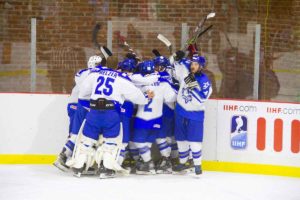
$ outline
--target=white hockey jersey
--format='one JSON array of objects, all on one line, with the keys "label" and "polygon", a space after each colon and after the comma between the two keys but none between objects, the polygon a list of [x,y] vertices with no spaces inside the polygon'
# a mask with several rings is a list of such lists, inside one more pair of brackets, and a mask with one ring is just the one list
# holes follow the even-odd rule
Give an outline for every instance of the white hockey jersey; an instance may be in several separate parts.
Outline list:
[{"label": "white hockey jersey", "polygon": [[145,105],[139,105],[135,120],[134,127],[138,129],[160,129],[161,127],[162,121],[162,117],[163,103],[166,102],[175,102],[176,100],[176,91],[173,89],[168,81],[163,81],[161,82],[156,82],[148,86],[146,86],[142,87],[142,91],[145,91],[150,90],[154,92],[154,98],[148,101],[149,102]]},{"label": "white hockey jersey", "polygon": [[189,73],[189,67],[190,61],[186,61],[184,62],[174,62],[175,70],[175,75],[177,80],[179,81],[180,87],[178,92],[176,108],[176,112],[185,117],[190,119],[197,120],[202,119],[204,108],[205,110],[204,102],[208,99],[212,92],[211,82],[207,76],[203,72],[199,75],[195,75],[196,80],[198,83],[198,87],[191,89],[187,88],[187,86],[184,81],[184,79]]},{"label": "white hockey jersey", "polygon": [[149,85],[155,83],[153,82],[157,82],[160,76],[159,74],[151,74],[151,77],[150,75],[146,76],[144,76],[140,74],[133,74],[129,76],[133,83],[137,86]]},{"label": "white hockey jersey", "polygon": [[69,98],[69,103],[77,103],[78,101],[79,89],[80,85],[83,81],[88,75],[89,74],[91,69],[89,68],[85,68],[87,69],[83,69],[77,72],[74,78],[75,82],[75,86],[73,88]]},{"label": "white hockey jersey", "polygon": [[96,100],[100,98],[104,98],[115,102],[121,105],[126,99],[136,104],[147,104],[148,100],[140,90],[136,87],[134,85],[129,78],[125,73],[121,73],[111,69],[104,67],[96,72],[92,72],[84,81],[81,85],[79,89],[79,99],[84,98],[88,96],[91,98],[90,99]]}]

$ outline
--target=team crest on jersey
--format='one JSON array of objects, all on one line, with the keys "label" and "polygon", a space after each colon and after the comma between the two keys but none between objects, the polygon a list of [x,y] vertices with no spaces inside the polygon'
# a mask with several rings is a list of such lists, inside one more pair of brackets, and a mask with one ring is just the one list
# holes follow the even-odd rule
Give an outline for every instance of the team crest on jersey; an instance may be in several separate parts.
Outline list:
[{"label": "team crest on jersey", "polygon": [[231,143],[231,147],[234,149],[245,149],[247,145],[247,123],[248,125],[247,119],[245,116],[239,115],[234,115],[231,120],[231,131],[230,135]]},{"label": "team crest on jersey", "polygon": [[185,101],[186,104],[191,101],[192,101],[192,96],[189,90],[190,89],[184,88],[182,90],[182,96]]}]

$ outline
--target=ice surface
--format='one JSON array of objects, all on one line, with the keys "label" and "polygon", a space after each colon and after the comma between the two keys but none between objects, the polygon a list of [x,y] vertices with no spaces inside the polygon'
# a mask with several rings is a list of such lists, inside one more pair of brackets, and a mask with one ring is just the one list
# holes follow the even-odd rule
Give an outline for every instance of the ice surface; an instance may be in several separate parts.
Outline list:
[{"label": "ice surface", "polygon": [[66,199],[71,200],[76,199],[127,200],[198,200],[271,200],[300,200],[300,178],[294,178],[243,174],[233,173],[211,172],[205,171],[201,178],[196,178],[191,175],[165,175],[143,176],[133,175],[126,177],[120,177],[112,179],[101,180],[96,177],[87,177],[77,178],[72,176],[72,174],[62,172],[50,165],[0,165],[0,199],[19,200],[45,200]]}]

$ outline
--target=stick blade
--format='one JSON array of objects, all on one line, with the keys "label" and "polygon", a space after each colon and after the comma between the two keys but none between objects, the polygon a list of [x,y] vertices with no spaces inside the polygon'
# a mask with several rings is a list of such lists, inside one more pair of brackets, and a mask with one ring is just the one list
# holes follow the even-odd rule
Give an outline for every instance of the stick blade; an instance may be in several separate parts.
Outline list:
[{"label": "stick blade", "polygon": [[215,12],[212,12],[207,15],[207,19],[215,17]]},{"label": "stick blade", "polygon": [[162,34],[158,34],[157,38],[161,41],[168,47],[170,47],[172,45],[170,41],[164,36]]}]

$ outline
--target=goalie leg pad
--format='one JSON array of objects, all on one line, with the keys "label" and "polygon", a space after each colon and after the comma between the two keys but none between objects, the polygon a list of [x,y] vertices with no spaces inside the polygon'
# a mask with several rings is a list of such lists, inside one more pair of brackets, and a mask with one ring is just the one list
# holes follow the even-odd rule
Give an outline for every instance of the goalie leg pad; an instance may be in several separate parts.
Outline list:
[{"label": "goalie leg pad", "polygon": [[86,164],[85,170],[86,168],[86,170],[94,164],[94,160],[95,150],[93,147],[94,144],[96,144],[96,141],[90,138],[86,137],[83,136],[82,141],[80,141],[79,145],[76,147],[74,159],[68,161],[67,164],[70,167],[78,169],[83,168],[84,164]]}]

